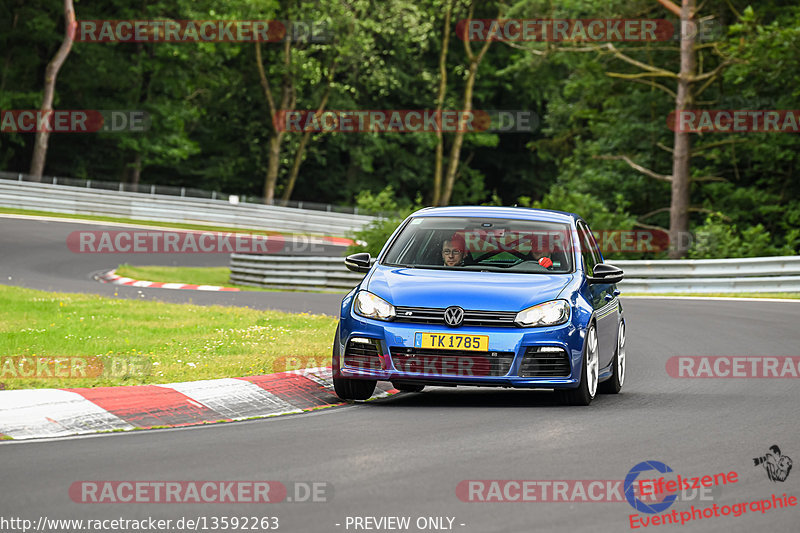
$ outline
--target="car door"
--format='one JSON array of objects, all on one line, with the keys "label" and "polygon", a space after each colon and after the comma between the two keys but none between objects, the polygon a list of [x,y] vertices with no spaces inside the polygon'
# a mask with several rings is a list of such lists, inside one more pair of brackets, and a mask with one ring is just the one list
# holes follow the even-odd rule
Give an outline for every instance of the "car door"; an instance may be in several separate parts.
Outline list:
[{"label": "car door", "polygon": [[[588,292],[595,315],[597,330],[599,350],[599,362],[601,368],[610,365],[616,346],[618,330],[618,305],[615,284],[594,283],[588,285]],[[578,224],[578,230],[584,267],[587,276],[592,276],[595,265],[604,261],[590,229],[585,222],[581,221]]]}]

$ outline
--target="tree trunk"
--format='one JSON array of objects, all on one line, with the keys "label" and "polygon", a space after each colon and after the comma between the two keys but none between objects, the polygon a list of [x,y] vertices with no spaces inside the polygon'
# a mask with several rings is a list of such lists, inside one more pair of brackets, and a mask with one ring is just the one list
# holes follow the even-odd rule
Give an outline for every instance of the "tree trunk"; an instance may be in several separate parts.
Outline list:
[{"label": "tree trunk", "polygon": [[306,147],[310,138],[312,132],[309,130],[304,133],[301,139],[295,155],[286,186],[281,197],[281,202],[286,205],[290,199],[294,189],[297,178],[299,174],[299,170],[302,163]]},{"label": "tree trunk", "polygon": [[138,191],[138,186],[140,181],[142,166],[142,160],[141,153],[137,152],[135,155],[134,160],[131,171],[131,177],[130,181],[132,186],[132,190]]},{"label": "tree trunk", "polygon": [[[478,68],[492,41],[487,38],[477,55],[473,53],[469,40],[465,38],[463,42],[469,62],[469,71],[464,92],[463,109],[460,114],[458,131],[456,132],[451,151],[444,186],[439,205],[445,206],[449,205],[455,180],[456,179],[461,148],[465,132],[467,116],[472,112],[472,100],[473,90]],[[474,8],[474,2],[470,4],[468,19],[472,19]],[[496,18],[500,18],[501,13],[499,11]]]},{"label": "tree trunk", "polygon": [[[303,159],[306,147],[313,131],[309,130],[304,133],[297,149],[286,187],[281,198],[284,203],[288,202],[291,198]],[[332,82],[336,70],[337,64],[335,60],[329,71],[328,81],[320,103],[316,111],[316,115],[320,115],[325,110],[330,95]]]},{"label": "tree trunk", "polygon": [[269,136],[268,155],[268,169],[265,177],[264,200],[264,204],[272,204],[274,200],[274,193],[278,175],[280,156],[280,151],[283,133],[275,131]]},{"label": "tree trunk", "polygon": [[[448,0],[444,23],[442,45],[439,61],[439,69],[440,79],[437,99],[436,116],[439,117],[443,107],[444,99],[446,94],[447,78],[446,60],[449,44],[450,25],[452,13],[453,4],[452,0]],[[434,179],[431,204],[434,206],[440,205],[442,184],[443,158],[444,146],[443,133],[438,127],[436,131],[437,141],[435,155]]]},{"label": "tree trunk", "polygon": [[[459,121],[459,127],[455,135],[451,149],[444,185],[444,189],[441,196],[439,205],[445,206],[449,205],[458,168],[459,158],[465,132],[461,119]],[[467,82],[464,92],[464,97],[463,114],[471,113],[472,108],[472,96],[474,83],[477,70],[477,63],[472,62],[470,66]]]},{"label": "tree trunk", "polygon": [[275,104],[263,64],[260,41],[255,43],[256,61],[260,80],[268,106],[272,130],[269,138],[268,149],[268,167],[264,183],[264,204],[272,204],[274,200],[274,195],[280,163],[280,153],[282,140],[285,132],[278,129],[277,113],[284,111],[294,106],[296,101],[294,82],[289,71],[291,63],[291,39],[287,38],[284,42],[283,57],[284,72],[281,87],[281,100],[277,109]]},{"label": "tree trunk", "polygon": [[[690,166],[691,146],[690,133],[680,131],[677,127],[674,136],[673,169],[672,173],[669,238],[670,242],[669,258],[677,259],[685,256],[688,248],[690,189]],[[680,70],[676,100],[676,117],[679,117],[681,112],[692,105],[693,97],[690,77],[694,74],[695,64],[695,32],[689,26],[693,21],[696,0],[682,0],[681,17],[681,33]]]},{"label": "tree trunk", "polygon": [[[72,0],[64,0],[65,29],[64,38],[58,51],[46,67],[42,105],[39,111],[43,116],[52,112],[52,105],[54,97],[56,78],[71,49],[74,40],[75,22],[75,14]],[[36,135],[30,171],[35,181],[41,181],[45,163],[50,131],[44,131],[38,131]]]}]

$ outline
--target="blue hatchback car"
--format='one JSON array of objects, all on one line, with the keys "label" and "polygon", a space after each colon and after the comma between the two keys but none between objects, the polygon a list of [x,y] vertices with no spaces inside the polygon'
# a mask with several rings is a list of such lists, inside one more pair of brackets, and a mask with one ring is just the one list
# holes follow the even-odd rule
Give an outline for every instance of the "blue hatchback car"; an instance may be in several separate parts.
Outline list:
[{"label": "blue hatchback car", "polygon": [[555,389],[567,404],[588,405],[598,392],[619,393],[625,378],[625,322],[616,284],[622,280],[623,271],[605,262],[587,223],[578,215],[555,211],[502,207],[445,207],[421,209],[407,218],[392,235],[375,261],[366,253],[350,255],[344,262],[350,270],[367,273],[362,282],[343,298],[332,358],[335,393],[344,400],[365,400],[373,394],[377,381],[389,381],[400,391],[419,392],[426,386],[481,386]]}]

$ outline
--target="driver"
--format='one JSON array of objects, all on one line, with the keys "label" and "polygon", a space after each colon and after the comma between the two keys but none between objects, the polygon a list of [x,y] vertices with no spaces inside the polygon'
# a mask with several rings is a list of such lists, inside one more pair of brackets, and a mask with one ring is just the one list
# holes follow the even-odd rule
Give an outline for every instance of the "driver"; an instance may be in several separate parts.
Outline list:
[{"label": "driver", "polygon": [[538,246],[531,241],[532,246],[529,254],[529,258],[537,262],[541,266],[547,269],[553,266],[553,262],[550,257],[551,253],[548,246],[546,250],[544,246],[538,245]]},{"label": "driver", "polygon": [[549,268],[553,266],[553,261],[549,258],[547,253],[543,251],[532,250],[531,253],[532,258],[540,265],[545,268]]},{"label": "driver", "polygon": [[444,241],[442,245],[442,258],[445,266],[462,266],[465,258],[466,250],[464,236],[460,233],[454,233],[449,239]]}]

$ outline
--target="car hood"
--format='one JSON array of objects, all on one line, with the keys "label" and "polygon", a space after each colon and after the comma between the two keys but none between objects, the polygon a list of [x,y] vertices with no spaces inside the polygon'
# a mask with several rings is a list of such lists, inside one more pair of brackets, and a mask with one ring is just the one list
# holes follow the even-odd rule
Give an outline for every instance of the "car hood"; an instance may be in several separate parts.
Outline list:
[{"label": "car hood", "polygon": [[396,306],[444,308],[455,305],[467,309],[495,311],[518,311],[539,303],[557,298],[559,294],[572,279],[575,274],[535,274],[465,271],[393,267],[377,265],[365,288]]}]

